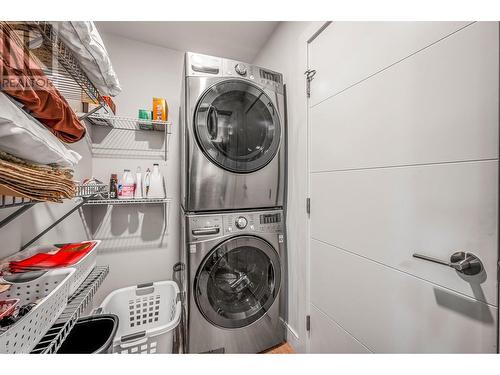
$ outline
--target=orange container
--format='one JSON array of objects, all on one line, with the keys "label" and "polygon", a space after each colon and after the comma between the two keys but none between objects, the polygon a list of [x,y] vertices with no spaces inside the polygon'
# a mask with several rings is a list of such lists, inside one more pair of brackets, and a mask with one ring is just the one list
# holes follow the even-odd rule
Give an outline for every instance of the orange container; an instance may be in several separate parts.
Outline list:
[{"label": "orange container", "polygon": [[153,98],[153,120],[156,120],[167,121],[168,117],[168,109],[167,104],[165,99],[159,98]]}]

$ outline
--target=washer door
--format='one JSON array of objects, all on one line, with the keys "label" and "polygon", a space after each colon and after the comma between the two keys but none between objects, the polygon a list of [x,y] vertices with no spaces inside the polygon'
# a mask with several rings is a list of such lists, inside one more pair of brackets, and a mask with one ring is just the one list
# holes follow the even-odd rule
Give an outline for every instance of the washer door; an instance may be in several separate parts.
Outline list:
[{"label": "washer door", "polygon": [[281,133],[278,112],[271,100],[261,89],[250,83],[240,80],[228,80],[216,84],[207,89],[199,101],[195,110],[194,121],[195,132],[198,143],[205,155],[217,165],[227,170],[238,173],[249,173],[262,168],[269,163],[276,154],[279,148]]},{"label": "washer door", "polygon": [[196,303],[204,317],[214,325],[225,328],[240,328],[248,325],[256,321],[266,313],[277,297],[281,282],[281,270],[278,254],[269,243],[256,237],[248,236],[240,236],[225,241],[216,248],[205,258],[197,272],[194,288],[194,295]]}]

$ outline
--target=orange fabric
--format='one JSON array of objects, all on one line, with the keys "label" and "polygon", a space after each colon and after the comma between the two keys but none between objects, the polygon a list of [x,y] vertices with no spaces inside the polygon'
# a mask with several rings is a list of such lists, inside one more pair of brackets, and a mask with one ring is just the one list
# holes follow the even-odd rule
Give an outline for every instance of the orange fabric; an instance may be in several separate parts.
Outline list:
[{"label": "orange fabric", "polygon": [[85,135],[85,128],[80,122],[66,101],[43,72],[33,58],[8,34],[13,31],[0,26],[0,89],[21,103],[29,113],[43,124],[60,139],[65,142],[70,143],[80,140]]}]

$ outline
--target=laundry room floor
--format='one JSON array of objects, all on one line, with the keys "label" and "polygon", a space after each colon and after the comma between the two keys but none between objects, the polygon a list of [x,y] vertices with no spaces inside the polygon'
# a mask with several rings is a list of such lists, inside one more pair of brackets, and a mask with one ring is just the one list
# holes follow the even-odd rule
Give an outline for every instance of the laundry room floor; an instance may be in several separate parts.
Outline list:
[{"label": "laundry room floor", "polygon": [[267,350],[261,354],[293,354],[295,353],[291,347],[288,343],[284,343],[280,345]]}]

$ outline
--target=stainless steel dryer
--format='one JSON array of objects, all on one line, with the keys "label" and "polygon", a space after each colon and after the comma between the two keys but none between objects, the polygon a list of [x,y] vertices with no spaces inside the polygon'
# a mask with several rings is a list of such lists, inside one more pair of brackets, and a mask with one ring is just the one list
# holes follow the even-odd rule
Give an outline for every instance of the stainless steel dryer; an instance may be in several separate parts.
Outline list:
[{"label": "stainless steel dryer", "polygon": [[284,100],[284,89],[282,75],[272,71],[237,61],[187,52],[185,60],[185,80],[183,84],[183,95],[182,168],[184,172],[181,189],[184,211],[190,212],[279,207],[283,206],[285,173]]},{"label": "stainless steel dryer", "polygon": [[223,353],[257,353],[283,342],[285,335],[284,327],[286,299],[284,282],[286,278],[284,268],[285,258],[283,210],[267,210],[265,211],[237,212],[202,215],[191,214],[186,216],[186,246],[184,250],[184,262],[186,271],[184,288],[184,306],[187,310],[184,324],[185,350],[190,353],[218,352]]}]

